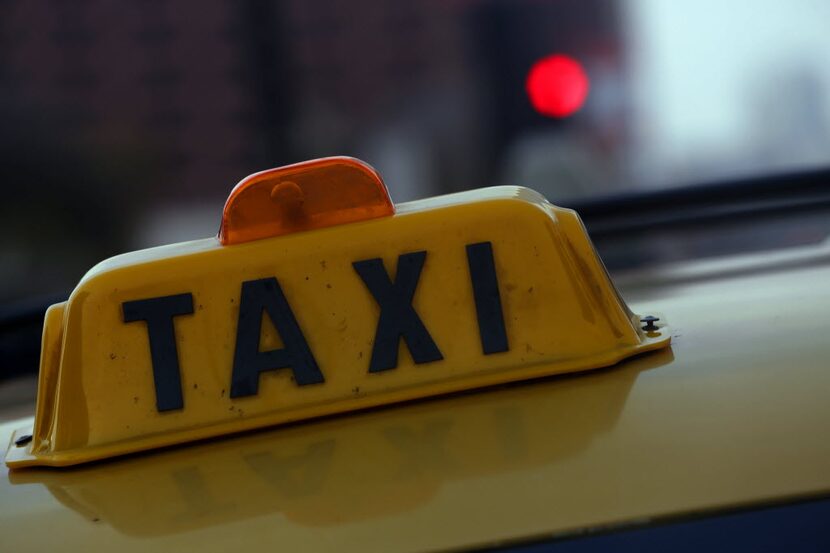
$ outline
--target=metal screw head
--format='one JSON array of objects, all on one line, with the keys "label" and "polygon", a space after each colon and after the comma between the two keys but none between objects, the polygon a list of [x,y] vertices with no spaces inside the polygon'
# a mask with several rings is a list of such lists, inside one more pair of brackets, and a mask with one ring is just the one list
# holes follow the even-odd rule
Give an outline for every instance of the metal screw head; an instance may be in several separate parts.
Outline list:
[{"label": "metal screw head", "polygon": [[646,324],[641,329],[648,331],[652,331],[658,329],[654,323],[660,320],[659,318],[651,315],[643,317],[639,321]]},{"label": "metal screw head", "polygon": [[32,441],[32,435],[28,434],[24,434],[26,435],[22,435],[15,439],[14,443],[16,447],[22,447]]}]

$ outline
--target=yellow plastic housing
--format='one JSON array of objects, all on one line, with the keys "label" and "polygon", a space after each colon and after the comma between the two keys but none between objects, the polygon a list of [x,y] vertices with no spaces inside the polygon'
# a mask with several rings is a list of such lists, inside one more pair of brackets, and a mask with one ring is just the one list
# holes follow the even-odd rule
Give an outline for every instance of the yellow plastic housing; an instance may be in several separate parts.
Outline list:
[{"label": "yellow plastic housing", "polygon": [[[46,315],[35,426],[16,430],[12,442],[31,433],[31,442],[10,447],[6,460],[8,466],[69,465],[261,427],[508,382],[607,366],[631,355],[669,345],[670,332],[663,326],[647,333],[619,297],[575,212],[553,206],[534,191],[517,187],[495,187],[398,205],[394,216],[225,246],[213,238],[125,254],[100,263],[83,278],[66,303],[53,306]],[[299,386],[289,368],[260,373],[258,394],[230,398],[242,282],[275,276],[326,382]],[[416,365],[405,342],[400,339],[397,368],[371,373],[368,368],[381,308],[352,265],[358,261],[379,257],[393,280],[400,255],[420,250],[427,254],[411,304],[442,353],[442,359]],[[166,412],[157,409],[147,324],[123,321],[122,303],[184,293],[193,294],[193,313],[174,318],[184,407]],[[467,245],[490,242],[509,349],[501,352],[484,354],[466,249]],[[259,351],[282,348],[282,339],[267,316],[262,317]]]}]

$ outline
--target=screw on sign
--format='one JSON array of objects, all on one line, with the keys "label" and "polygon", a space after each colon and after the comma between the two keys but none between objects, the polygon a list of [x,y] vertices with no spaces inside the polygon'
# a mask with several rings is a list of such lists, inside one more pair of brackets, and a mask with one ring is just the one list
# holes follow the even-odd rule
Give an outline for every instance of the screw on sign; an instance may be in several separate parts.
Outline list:
[{"label": "screw on sign", "polygon": [[646,324],[642,328],[647,331],[652,331],[657,330],[656,322],[660,320],[659,318],[652,315],[649,315],[641,318],[641,322]]}]

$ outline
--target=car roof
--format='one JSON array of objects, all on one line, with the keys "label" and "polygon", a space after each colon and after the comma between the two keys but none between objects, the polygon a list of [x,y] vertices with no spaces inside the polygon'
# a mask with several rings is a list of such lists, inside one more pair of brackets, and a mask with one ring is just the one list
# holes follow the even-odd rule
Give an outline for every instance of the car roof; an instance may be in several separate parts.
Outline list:
[{"label": "car roof", "polygon": [[[830,491],[830,446],[825,438],[830,412],[826,316],[830,293],[830,257],[826,246],[779,254],[689,263],[621,278],[621,292],[635,311],[662,312],[673,327],[673,347],[586,374],[556,377],[307,422],[69,469],[0,470],[0,527],[10,550],[114,550],[261,550],[416,551],[482,547],[709,510],[793,500]],[[0,425],[0,435],[5,441],[13,429],[29,420]]]}]

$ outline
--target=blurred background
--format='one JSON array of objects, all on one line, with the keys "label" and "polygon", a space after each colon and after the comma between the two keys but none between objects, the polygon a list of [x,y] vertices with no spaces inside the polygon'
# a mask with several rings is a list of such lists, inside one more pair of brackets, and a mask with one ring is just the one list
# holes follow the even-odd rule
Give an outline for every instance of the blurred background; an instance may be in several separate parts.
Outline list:
[{"label": "blurred background", "polygon": [[519,184],[540,190],[554,203],[570,206],[596,198],[820,167],[830,163],[830,4],[824,0],[750,0],[675,2],[660,0],[425,0],[400,2],[376,0],[204,0],[193,2],[77,0],[0,0],[0,171],[2,187],[0,249],[0,304],[65,296],[90,266],[115,253],[216,234],[224,199],[237,181],[254,171],[322,156],[352,154],[380,170],[396,202],[489,185]]},{"label": "blurred background", "polygon": [[553,203],[578,209],[604,261],[626,294],[625,276],[685,259],[733,254],[825,241],[830,229],[830,3],[825,0],[698,0],[691,2],[652,0],[205,0],[198,1],[0,0],[0,282],[0,420],[32,412],[43,314],[48,304],[64,300],[85,271],[102,259],[126,251],[215,235],[228,191],[243,177],[259,170],[328,155],[352,155],[379,169],[396,202],[485,186],[516,183],[542,191]]}]

